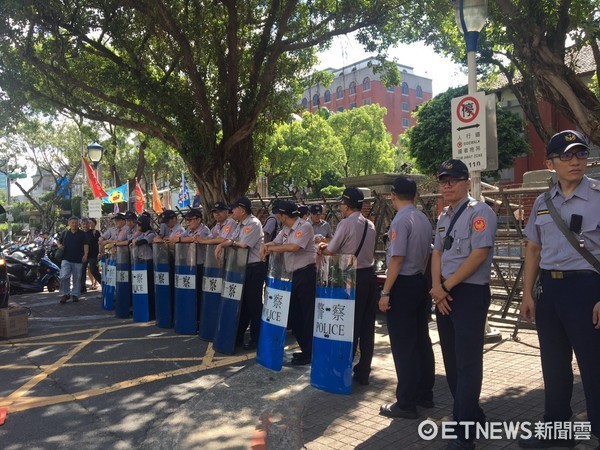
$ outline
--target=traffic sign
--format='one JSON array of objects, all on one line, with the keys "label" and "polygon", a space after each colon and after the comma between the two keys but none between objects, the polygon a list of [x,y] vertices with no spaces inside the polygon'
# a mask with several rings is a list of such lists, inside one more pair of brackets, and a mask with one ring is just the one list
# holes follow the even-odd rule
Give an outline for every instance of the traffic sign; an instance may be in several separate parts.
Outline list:
[{"label": "traffic sign", "polygon": [[486,107],[487,101],[485,92],[478,92],[474,94],[455,98],[451,100],[452,118],[452,152],[453,158],[461,160],[466,164],[470,171],[482,171],[487,168],[486,145]]}]

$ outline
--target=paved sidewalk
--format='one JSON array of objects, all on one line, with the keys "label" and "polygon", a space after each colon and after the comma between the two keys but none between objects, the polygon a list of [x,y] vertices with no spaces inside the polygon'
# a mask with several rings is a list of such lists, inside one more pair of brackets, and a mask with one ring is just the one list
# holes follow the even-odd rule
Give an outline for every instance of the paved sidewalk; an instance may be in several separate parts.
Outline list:
[{"label": "paved sidewalk", "polygon": [[[418,436],[418,425],[427,418],[438,424],[451,418],[452,400],[446,383],[435,323],[430,324],[436,360],[435,408],[422,411],[420,420],[390,419],[378,415],[380,404],[394,402],[396,380],[385,323],[376,329],[376,352],[369,386],[354,385],[352,395],[336,395],[320,391],[310,386],[310,366],[296,367],[285,365],[281,372],[273,372],[257,364],[252,353],[243,353],[221,365],[223,372],[199,372],[196,378],[174,376],[170,381],[176,407],[164,409],[165,416],[144,424],[148,431],[140,438],[133,439],[126,429],[132,417],[88,406],[82,401],[73,400],[75,404],[83,405],[90,417],[105,424],[107,433],[102,447],[169,449],[248,449],[295,449],[299,448],[316,449],[443,449],[447,443],[439,437],[426,442]],[[543,386],[536,333],[532,330],[519,330],[519,342],[506,339],[512,334],[513,326],[495,324],[505,339],[499,343],[485,345],[484,380],[481,402],[489,421],[538,421],[543,414]],[[100,310],[99,292],[92,292],[79,304],[57,305],[57,295],[44,294],[13,297],[13,301],[31,307],[30,335],[53,332],[65,332],[74,326],[69,318],[93,324],[98,323],[127,324],[132,321],[115,319],[112,313]],[[585,420],[585,405],[580,377],[574,360],[575,384],[572,405],[576,420]],[[212,346],[201,348],[194,344],[188,348],[178,347],[182,357],[201,357],[216,361],[220,356],[213,353]],[[518,448],[513,439],[478,441],[478,449]],[[151,336],[156,334],[156,327],[137,324],[131,331],[123,327],[123,333]],[[594,440],[578,444],[577,449],[593,449],[599,444]],[[16,424],[20,413],[9,411],[8,419]],[[41,409],[28,412],[43,418],[46,413]],[[157,392],[150,381],[145,395]],[[10,447],[16,449],[27,448],[25,435],[21,445]],[[290,360],[294,347],[286,349],[286,360]],[[132,385],[130,397],[137,398],[136,387]],[[8,360],[10,355],[7,347],[3,353]],[[14,428],[12,433],[24,433],[21,429]],[[137,420],[144,420],[141,412]],[[133,378],[141,375],[131,372]]]}]

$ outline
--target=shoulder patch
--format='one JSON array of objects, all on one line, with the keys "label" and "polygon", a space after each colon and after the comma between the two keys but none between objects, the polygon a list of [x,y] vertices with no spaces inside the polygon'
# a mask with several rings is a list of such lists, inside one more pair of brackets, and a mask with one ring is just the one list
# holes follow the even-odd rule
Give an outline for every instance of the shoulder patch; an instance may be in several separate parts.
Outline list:
[{"label": "shoulder patch", "polygon": [[473,219],[473,229],[478,232],[481,232],[485,230],[487,225],[486,224],[485,218],[481,216],[480,216]]},{"label": "shoulder patch", "polygon": [[251,230],[251,227],[250,226],[246,226],[243,231],[244,234],[249,234]]},{"label": "shoulder patch", "polygon": [[229,233],[231,227],[230,225],[226,225],[224,229],[224,231],[225,233]]},{"label": "shoulder patch", "polygon": [[302,236],[302,230],[298,230],[295,234],[296,239],[297,238],[301,238]]},{"label": "shoulder patch", "polygon": [[396,233],[395,230],[392,230],[390,234],[390,237],[392,241],[394,241],[396,237]]},{"label": "shoulder patch", "polygon": [[547,209],[540,209],[542,210],[538,210],[536,215],[538,216],[540,215],[549,214],[549,210]]}]

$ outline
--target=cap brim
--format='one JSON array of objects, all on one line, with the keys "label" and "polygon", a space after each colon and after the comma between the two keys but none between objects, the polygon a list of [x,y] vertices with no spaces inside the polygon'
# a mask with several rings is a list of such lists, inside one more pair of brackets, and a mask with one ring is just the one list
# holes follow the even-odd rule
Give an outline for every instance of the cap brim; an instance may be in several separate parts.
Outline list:
[{"label": "cap brim", "polygon": [[570,144],[567,146],[565,148],[561,153],[567,152],[569,150],[573,148],[581,146],[588,150],[590,150],[590,147],[587,145],[583,143],[572,143],[574,144]]}]

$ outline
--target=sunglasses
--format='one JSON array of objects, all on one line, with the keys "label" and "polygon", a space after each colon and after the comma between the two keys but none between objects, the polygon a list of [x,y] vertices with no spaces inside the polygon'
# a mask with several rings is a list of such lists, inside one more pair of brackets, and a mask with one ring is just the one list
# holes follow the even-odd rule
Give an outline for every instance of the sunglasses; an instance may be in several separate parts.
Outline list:
[{"label": "sunglasses", "polygon": [[564,152],[558,155],[559,156],[554,156],[549,159],[554,159],[558,158],[562,161],[568,161],[572,160],[575,155],[577,159],[585,159],[589,157],[589,151],[587,150],[577,150],[579,151],[571,152]]}]

